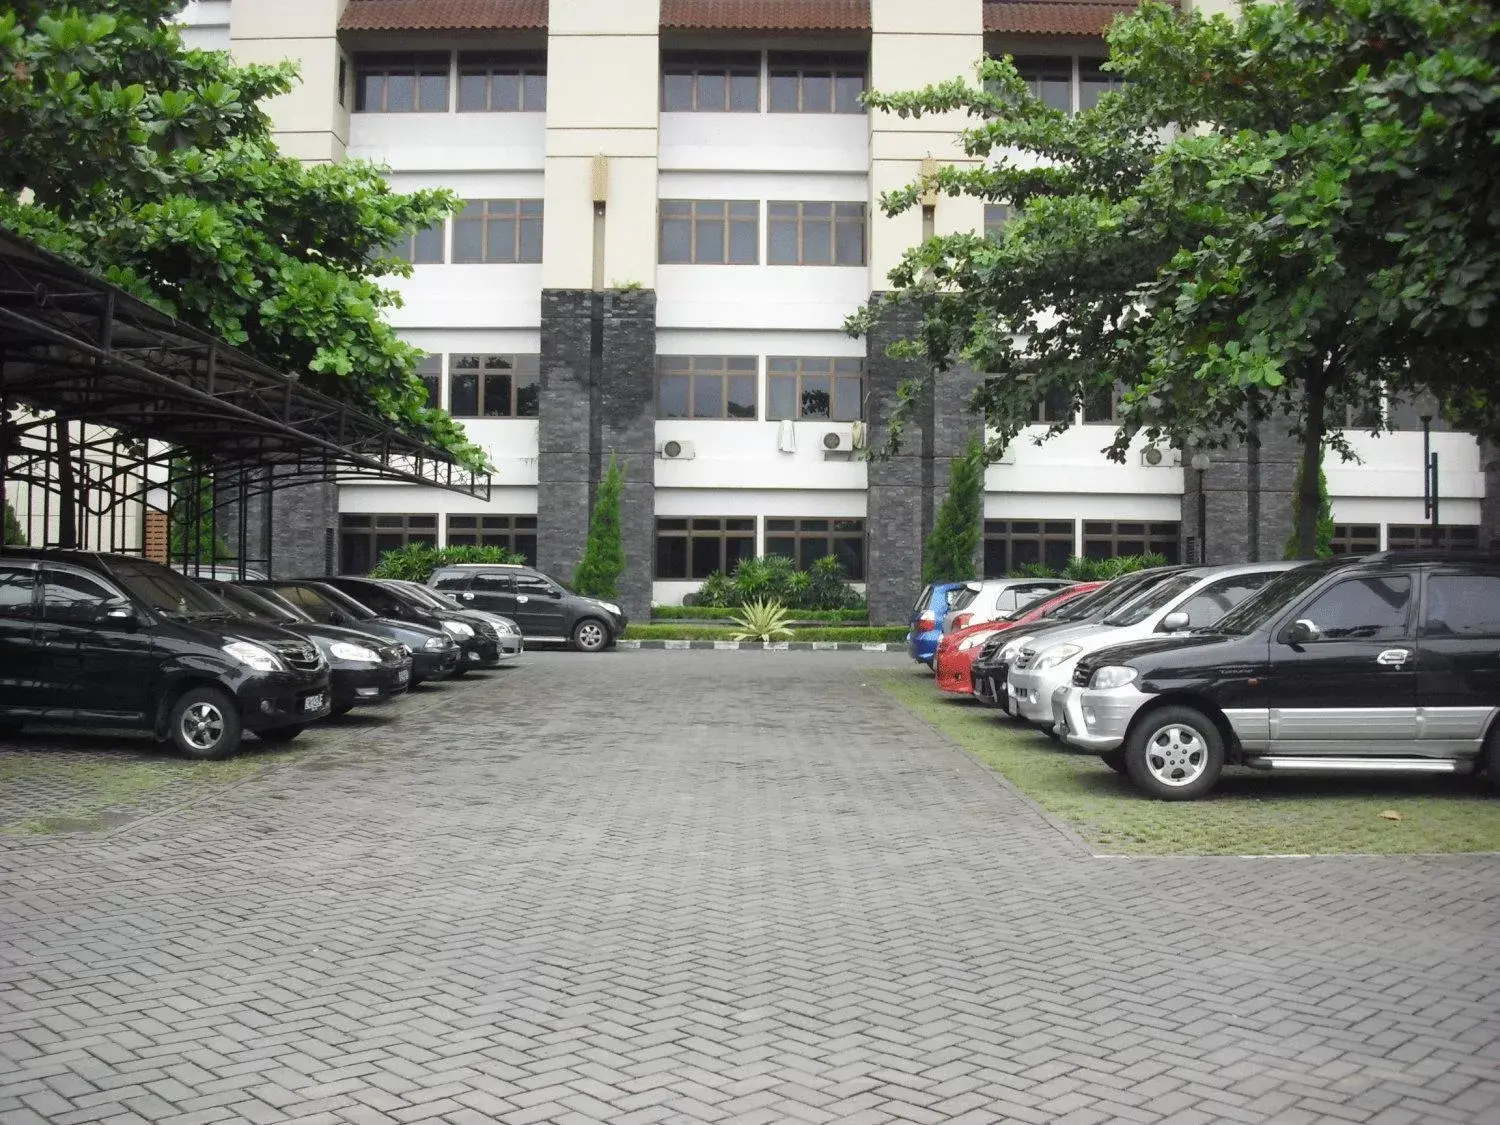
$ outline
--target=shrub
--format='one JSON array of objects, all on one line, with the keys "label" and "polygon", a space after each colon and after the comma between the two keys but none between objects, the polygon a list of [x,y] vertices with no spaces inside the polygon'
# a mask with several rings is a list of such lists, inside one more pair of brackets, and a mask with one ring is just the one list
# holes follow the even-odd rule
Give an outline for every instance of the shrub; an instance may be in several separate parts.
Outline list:
[{"label": "shrub", "polygon": [[792,631],[786,627],[787,611],[780,603],[761,599],[743,605],[740,615],[733,619],[740,631],[732,633],[730,639],[738,641],[748,640],[771,641],[792,637]]},{"label": "shrub", "polygon": [[618,578],[623,573],[625,562],[620,523],[620,499],[624,472],[612,453],[608,468],[599,488],[585,549],[573,575],[573,588],[578,594],[596,598],[618,598]]},{"label": "shrub", "polygon": [[28,546],[27,537],[11,505],[7,501],[4,505],[4,524],[3,543],[7,546]]},{"label": "shrub", "polygon": [[1044,578],[1067,578],[1079,581],[1108,581],[1134,571],[1167,565],[1166,557],[1155,553],[1135,556],[1126,556],[1104,559],[1093,559],[1077,556],[1070,558],[1066,566],[1060,570],[1041,563],[1028,564],[1009,573],[1011,577]]},{"label": "shrub", "polygon": [[774,600],[791,609],[808,610],[828,610],[854,608],[862,604],[858,594],[843,577],[842,564],[834,555],[814,562],[811,571],[799,571],[791,558],[774,555],[740,560],[731,576],[716,572],[705,581],[695,595],[695,604],[705,607],[735,608],[758,599]]},{"label": "shrub", "polygon": [[[1326,477],[1320,466],[1318,482],[1318,511],[1316,531],[1315,557],[1321,559],[1332,558],[1335,527]],[[1284,560],[1296,560],[1301,558],[1297,537],[1297,526],[1300,521],[1301,495],[1303,476],[1303,464],[1299,462],[1292,495],[1292,531],[1284,546]]]},{"label": "shrub", "polygon": [[805,604],[798,608],[829,610],[853,608],[859,600],[858,595],[845,579],[842,563],[836,556],[830,555],[815,561],[810,571],[810,583]]},{"label": "shrub", "polygon": [[963,456],[952,461],[949,488],[936,516],[934,527],[925,544],[922,574],[924,583],[970,580],[976,577],[974,558],[981,537],[985,462],[983,447],[975,436]]},{"label": "shrub", "polygon": [[489,546],[456,546],[437,548],[425,543],[409,543],[400,548],[384,552],[376,565],[369,573],[372,578],[398,579],[425,583],[434,571],[441,566],[469,563],[500,563],[521,564],[526,561],[524,557],[505,548]]}]

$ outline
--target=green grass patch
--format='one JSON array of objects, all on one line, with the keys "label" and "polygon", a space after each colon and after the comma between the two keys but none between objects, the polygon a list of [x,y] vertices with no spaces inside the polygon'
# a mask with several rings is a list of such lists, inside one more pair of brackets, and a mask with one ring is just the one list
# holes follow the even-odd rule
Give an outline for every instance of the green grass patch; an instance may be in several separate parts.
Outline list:
[{"label": "green grass patch", "polygon": [[[653,606],[651,610],[652,622],[680,621],[730,621],[738,610],[725,607],[692,606]],[[791,620],[802,621],[836,623],[865,623],[868,619],[868,611],[862,607],[848,609],[820,610],[788,609]]]},{"label": "green grass patch", "polygon": [[[1019,726],[998,712],[973,702],[939,697],[928,676],[883,671],[871,673],[886,692],[995,770],[1043,808],[1063,820],[1096,851],[1113,854],[1150,855],[1396,854],[1500,851],[1500,801],[1483,778],[1388,775],[1327,776],[1269,775],[1237,768],[1228,769],[1212,793],[1200,802],[1165,802],[1149,799],[1093,756],[1063,750],[1041,732]],[[1381,817],[1392,810],[1400,820]]]},{"label": "green grass patch", "polygon": [[[855,643],[899,643],[904,641],[906,634],[905,627],[814,626],[794,629],[790,641],[835,641]],[[662,624],[628,625],[623,635],[625,640],[730,640],[741,630],[731,625],[717,625]]]}]

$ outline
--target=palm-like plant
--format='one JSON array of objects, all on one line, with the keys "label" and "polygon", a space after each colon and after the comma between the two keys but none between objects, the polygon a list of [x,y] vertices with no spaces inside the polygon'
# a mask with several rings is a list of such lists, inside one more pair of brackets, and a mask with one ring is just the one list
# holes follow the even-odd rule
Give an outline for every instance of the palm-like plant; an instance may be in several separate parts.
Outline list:
[{"label": "palm-like plant", "polygon": [[732,619],[742,630],[731,635],[734,641],[758,640],[767,642],[792,636],[792,631],[786,627],[787,610],[780,602],[758,599],[742,605],[739,615]]}]

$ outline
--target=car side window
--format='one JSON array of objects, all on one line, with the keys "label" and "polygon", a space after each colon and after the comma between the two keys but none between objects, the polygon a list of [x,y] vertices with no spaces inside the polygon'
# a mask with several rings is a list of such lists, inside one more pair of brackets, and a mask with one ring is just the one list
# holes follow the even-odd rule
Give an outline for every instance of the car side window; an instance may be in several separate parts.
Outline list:
[{"label": "car side window", "polygon": [[1296,614],[1296,619],[1310,621],[1319,631],[1316,641],[1356,640],[1397,640],[1406,637],[1411,599],[1411,578],[1405,574],[1381,577],[1365,577],[1341,581],[1323,592]]},{"label": "car side window", "polygon": [[346,592],[355,599],[379,614],[386,616],[397,615],[403,607],[401,601],[389,592],[377,586],[361,584]]},{"label": "car side window", "polygon": [[552,584],[546,579],[538,575],[524,574],[516,574],[515,579],[516,593],[531,596],[549,596],[553,588]]},{"label": "car side window", "polygon": [[295,586],[276,586],[275,591],[318,621],[328,622],[332,614],[332,607],[314,591],[307,587]]},{"label": "car side window", "polygon": [[92,624],[104,610],[107,603],[119,597],[116,592],[91,577],[67,571],[44,569],[42,573],[42,615],[44,620],[75,624]]},{"label": "car side window", "polygon": [[473,577],[472,587],[475,591],[491,594],[508,594],[512,592],[511,578],[509,574],[499,573],[479,573]]},{"label": "car side window", "polygon": [[1273,576],[1268,573],[1227,578],[1206,587],[1178,608],[1187,613],[1190,627],[1202,627],[1211,625],[1245,600],[1268,581]]},{"label": "car side window", "polygon": [[471,577],[466,573],[462,572],[439,573],[432,583],[435,588],[441,590],[461,590],[468,586]]},{"label": "car side window", "polygon": [[34,571],[28,568],[4,566],[0,568],[0,618],[13,619],[32,619],[36,616],[33,597],[34,589]]},{"label": "car side window", "polygon": [[1500,574],[1433,574],[1428,578],[1424,634],[1437,637],[1485,637],[1500,636]]}]

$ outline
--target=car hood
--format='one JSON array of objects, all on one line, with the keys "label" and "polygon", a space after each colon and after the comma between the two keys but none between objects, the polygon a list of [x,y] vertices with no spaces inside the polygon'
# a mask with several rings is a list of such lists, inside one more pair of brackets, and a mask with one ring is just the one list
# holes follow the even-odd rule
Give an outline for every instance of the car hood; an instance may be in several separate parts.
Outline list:
[{"label": "car hood", "polygon": [[1198,652],[1218,646],[1238,645],[1245,639],[1241,636],[1206,632],[1184,632],[1175,634],[1159,635],[1118,644],[1103,645],[1089,654],[1089,664],[1096,666],[1103,664],[1131,664],[1137,661],[1147,662],[1159,654],[1192,651]]},{"label": "car hood", "polygon": [[391,638],[376,633],[364,632],[355,629],[330,625],[318,622],[289,622],[281,628],[313,640],[320,640],[330,644],[340,642],[355,644],[368,645],[374,642],[383,646],[389,643]]},{"label": "car hood", "polygon": [[270,642],[285,642],[298,639],[298,633],[251,619],[237,617],[227,613],[223,615],[191,621],[181,621],[164,618],[171,626],[201,642],[218,646],[236,640],[240,640],[263,645]]}]

